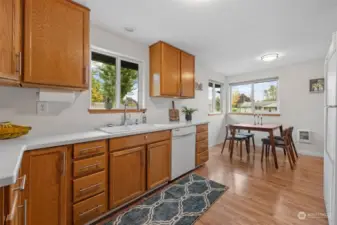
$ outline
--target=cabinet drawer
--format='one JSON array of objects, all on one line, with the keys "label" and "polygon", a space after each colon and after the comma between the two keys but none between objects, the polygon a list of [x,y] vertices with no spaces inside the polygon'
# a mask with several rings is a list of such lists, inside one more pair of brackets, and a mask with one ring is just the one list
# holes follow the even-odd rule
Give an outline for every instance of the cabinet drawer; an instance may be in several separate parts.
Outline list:
[{"label": "cabinet drawer", "polygon": [[73,190],[74,202],[76,202],[81,200],[87,198],[104,191],[106,186],[105,171],[103,171],[98,173],[84,177],[74,180]]},{"label": "cabinet drawer", "polygon": [[162,132],[157,132],[146,134],[145,139],[146,137],[146,143],[153,143],[155,142],[167,140],[171,138],[171,131],[160,131]]},{"label": "cabinet drawer", "polygon": [[84,143],[76,144],[74,146],[74,152],[73,152],[75,160],[76,159],[91,156],[104,153],[106,150],[106,141],[104,140],[100,140],[102,141],[97,141]]},{"label": "cabinet drawer", "polygon": [[202,125],[198,125],[197,128],[197,133],[208,131],[208,124],[204,124]]},{"label": "cabinet drawer", "polygon": [[196,147],[197,153],[201,153],[208,150],[208,139],[205,139],[205,140],[197,142],[196,145]]},{"label": "cabinet drawer", "polygon": [[203,151],[205,152],[199,153],[197,155],[197,161],[196,159],[197,163],[196,161],[197,166],[201,165],[208,161],[209,157],[209,152],[207,151]]},{"label": "cabinet drawer", "polygon": [[102,170],[105,169],[106,157],[106,155],[100,155],[102,156],[98,156],[91,158],[85,159],[77,161],[74,162],[73,172],[73,176],[75,177],[79,177],[91,174]]},{"label": "cabinet drawer", "polygon": [[138,146],[147,144],[146,143],[145,136],[147,135],[143,134],[140,134],[142,135],[138,135],[123,137],[110,139],[109,144],[109,149],[110,151],[114,151],[123,149]]},{"label": "cabinet drawer", "polygon": [[107,211],[106,198],[105,192],[96,196],[89,199],[83,201],[74,205],[73,206],[73,215],[74,225],[82,225],[98,217]]},{"label": "cabinet drawer", "polygon": [[196,134],[196,141],[198,142],[203,140],[208,139],[208,131],[204,131],[206,132],[201,132]]}]

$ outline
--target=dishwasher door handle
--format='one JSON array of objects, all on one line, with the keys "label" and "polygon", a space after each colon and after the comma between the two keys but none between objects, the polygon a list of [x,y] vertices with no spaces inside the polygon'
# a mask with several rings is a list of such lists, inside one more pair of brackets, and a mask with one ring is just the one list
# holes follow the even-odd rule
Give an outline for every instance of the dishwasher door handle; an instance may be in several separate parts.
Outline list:
[{"label": "dishwasher door handle", "polygon": [[188,136],[195,135],[195,133],[189,133],[181,135],[173,136],[173,139],[176,139]]}]

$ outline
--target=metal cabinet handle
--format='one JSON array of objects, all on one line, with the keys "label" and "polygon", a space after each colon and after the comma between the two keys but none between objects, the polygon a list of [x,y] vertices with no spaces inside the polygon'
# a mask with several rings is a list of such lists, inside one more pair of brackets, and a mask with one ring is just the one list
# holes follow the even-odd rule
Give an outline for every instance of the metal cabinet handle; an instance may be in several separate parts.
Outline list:
[{"label": "metal cabinet handle", "polygon": [[84,83],[84,84],[88,84],[88,71],[89,67],[87,66],[86,65],[83,69]]},{"label": "metal cabinet handle", "polygon": [[65,176],[66,174],[66,152],[62,152],[63,161],[62,176]]},{"label": "metal cabinet handle", "polygon": [[19,73],[17,74],[22,75],[22,52],[20,52],[16,54],[16,61],[17,59],[16,66],[16,73]]},{"label": "metal cabinet handle", "polygon": [[26,175],[23,176],[19,178],[18,179],[18,180],[22,180],[21,185],[18,187],[13,189],[13,191],[23,191],[25,189],[26,179]]},{"label": "metal cabinet handle", "polygon": [[27,225],[27,200],[24,200],[24,204],[17,207],[19,208],[23,208],[24,214],[24,221],[23,225]]},{"label": "metal cabinet handle", "polygon": [[80,171],[88,170],[88,169],[93,167],[97,167],[102,163],[95,163],[97,164],[90,165],[80,168]]},{"label": "metal cabinet handle", "polygon": [[97,205],[97,206],[91,209],[81,213],[78,215],[81,217],[87,214],[97,210],[104,205],[102,205],[101,203],[101,205]]},{"label": "metal cabinet handle", "polygon": [[10,214],[7,215],[6,220],[7,221],[12,221],[14,218],[17,206],[19,195],[18,197],[18,193],[15,193],[15,196],[13,201],[11,211],[10,209]]},{"label": "metal cabinet handle", "polygon": [[[87,153],[93,153],[99,151],[99,148],[103,148],[103,146],[97,146],[95,147],[94,147],[83,149],[79,151],[80,155]],[[92,152],[89,151],[92,150],[96,150]]]},{"label": "metal cabinet handle", "polygon": [[79,192],[84,192],[91,189],[98,187],[101,185],[102,185],[102,183],[98,183],[93,185],[92,185],[86,188],[79,189]]}]

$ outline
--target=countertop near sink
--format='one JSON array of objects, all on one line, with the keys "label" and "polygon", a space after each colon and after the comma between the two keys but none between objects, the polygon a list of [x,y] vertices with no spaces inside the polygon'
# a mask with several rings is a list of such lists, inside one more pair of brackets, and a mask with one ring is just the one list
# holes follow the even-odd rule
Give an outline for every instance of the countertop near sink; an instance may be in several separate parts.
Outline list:
[{"label": "countertop near sink", "polygon": [[179,123],[161,124],[157,124],[153,126],[149,126],[145,129],[136,129],[128,131],[127,133],[123,132],[119,132],[109,133],[98,130],[75,133],[57,135],[53,135],[41,137],[21,137],[16,139],[6,140],[0,140],[0,187],[6,186],[16,182],[18,172],[20,168],[22,157],[25,151],[41,149],[59,146],[92,141],[139,134],[173,129],[183,127],[198,125],[208,123],[207,121],[194,121],[189,123],[183,122]]}]

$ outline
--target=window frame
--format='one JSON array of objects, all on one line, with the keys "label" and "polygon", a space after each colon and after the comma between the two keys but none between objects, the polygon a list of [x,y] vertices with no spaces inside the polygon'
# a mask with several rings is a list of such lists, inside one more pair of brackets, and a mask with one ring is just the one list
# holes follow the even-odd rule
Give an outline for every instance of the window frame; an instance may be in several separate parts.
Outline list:
[{"label": "window frame", "polygon": [[[213,80],[208,80],[207,87],[208,88],[209,88],[209,83],[210,83],[214,84],[212,86],[212,106],[213,112],[210,112],[208,108],[208,115],[220,115],[224,113],[224,106],[223,102],[224,98],[224,83]],[[216,102],[215,93],[215,84],[221,85],[220,86],[220,107],[221,111],[219,112],[215,112],[215,106]],[[208,89],[206,90],[208,91]],[[207,97],[208,99],[208,96]]]},{"label": "window frame", "polygon": [[[254,88],[255,84],[263,83],[268,82],[277,81],[277,100],[276,98],[277,106],[277,111],[273,112],[268,112],[258,113],[267,116],[280,116],[281,109],[280,104],[280,85],[279,78],[277,77],[271,77],[273,78],[260,79],[248,81],[230,83],[229,86],[229,94],[228,92],[229,97],[228,108],[228,112],[229,114],[246,115],[251,115],[255,114],[255,99],[254,92],[255,94]],[[232,89],[234,86],[238,86],[240,85],[251,85],[251,94],[252,104],[251,108],[252,112],[251,113],[237,112],[232,112]]]},{"label": "window frame", "polygon": [[[125,61],[137,64],[138,66],[138,98],[139,110],[135,109],[129,109],[126,111],[131,112],[145,112],[146,110],[145,106],[144,85],[144,60],[140,60],[133,57],[110,51],[106,49],[95,46],[91,46],[90,51],[90,74],[89,81],[90,79],[89,86],[89,113],[120,113],[123,108],[121,105],[120,100],[121,87],[120,83],[121,77],[121,61]],[[91,80],[92,72],[91,68],[92,56],[93,51],[94,52],[115,58],[116,60],[116,107],[111,109],[101,109],[92,107],[92,101],[91,103],[92,93],[92,78]]]}]

